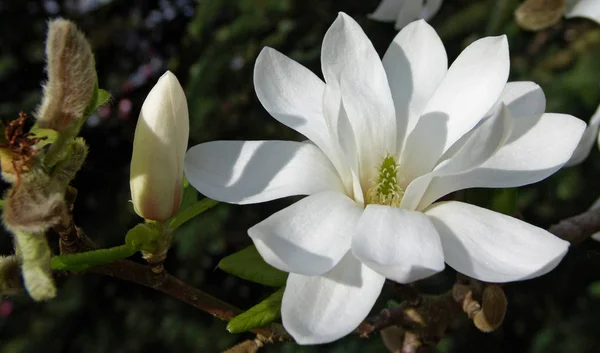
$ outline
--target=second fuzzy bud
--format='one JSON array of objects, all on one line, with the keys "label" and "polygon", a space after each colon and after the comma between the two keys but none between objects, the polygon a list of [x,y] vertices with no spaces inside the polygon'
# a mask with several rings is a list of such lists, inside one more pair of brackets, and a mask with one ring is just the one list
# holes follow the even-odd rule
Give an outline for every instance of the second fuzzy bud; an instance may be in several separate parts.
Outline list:
[{"label": "second fuzzy bud", "polygon": [[168,71],[161,76],[144,101],[136,127],[130,173],[130,186],[132,199],[135,211],[139,216],[150,220],[163,221],[175,215],[179,208],[182,197],[183,171],[183,163],[188,141],[189,131],[189,119],[187,103],[184,92],[176,77]]}]

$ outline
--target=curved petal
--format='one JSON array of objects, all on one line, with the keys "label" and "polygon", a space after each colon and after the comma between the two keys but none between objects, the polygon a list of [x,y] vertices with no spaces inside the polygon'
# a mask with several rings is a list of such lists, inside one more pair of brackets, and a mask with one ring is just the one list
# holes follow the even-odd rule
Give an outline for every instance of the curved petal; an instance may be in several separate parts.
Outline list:
[{"label": "curved petal", "polygon": [[185,159],[185,174],[191,185],[207,197],[220,201],[238,204],[257,203],[294,195],[306,195],[328,190],[343,192],[344,188],[334,167],[320,149],[313,144],[288,141],[215,141],[197,145],[188,150]]},{"label": "curved petal", "polygon": [[265,109],[278,121],[304,135],[324,151],[334,164],[339,163],[339,152],[335,148],[323,115],[323,96],[325,88],[324,82],[306,68],[275,50],[266,46],[258,56],[254,69],[254,84],[257,96]]},{"label": "curved petal", "polygon": [[533,82],[527,81],[515,81],[513,82],[508,82],[500,96],[500,101],[504,103],[509,109],[513,117],[528,116],[542,114],[545,112],[546,104],[545,94],[539,85]]},{"label": "curved petal", "polygon": [[[423,197],[426,190],[426,183],[434,178],[450,175],[461,174],[473,169],[479,166],[491,158],[504,144],[512,132],[513,126],[513,120],[507,107],[502,104],[493,116],[483,121],[465,136],[465,141],[460,146],[457,151],[452,153],[450,157],[439,164],[433,171],[414,180],[407,186],[402,203],[402,208],[421,210],[429,205],[433,200]],[[434,195],[427,195],[431,197]]]},{"label": "curved petal", "polygon": [[419,116],[446,73],[447,69],[447,56],[442,41],[432,27],[423,20],[413,22],[401,30],[390,45],[382,60],[388,79],[395,107],[397,126],[397,133],[398,149],[401,149],[404,143],[405,135],[413,129]]},{"label": "curved petal", "polygon": [[582,162],[586,159],[595,143],[597,141],[600,124],[600,105],[590,120],[588,125],[580,141],[571,158],[565,165],[567,167],[576,165]]},{"label": "curved petal", "polygon": [[442,202],[434,204],[425,212],[432,220],[440,235],[446,263],[461,273],[479,280],[490,282],[508,282],[528,279],[540,276],[555,268],[567,252],[569,243],[553,235],[545,230],[511,217],[475,206],[459,202]]},{"label": "curved petal", "polygon": [[323,276],[306,276],[295,274],[289,275],[283,297],[281,311],[283,325],[286,329],[299,344],[316,344],[332,342],[352,332],[369,313],[378,297],[384,284],[385,278],[364,265],[348,252],[335,268]]},{"label": "curved petal", "polygon": [[514,141],[510,140],[489,159],[480,166],[464,173],[437,177],[433,179],[421,201],[421,205],[428,204],[451,192],[468,188],[481,187],[492,188],[517,187],[537,182],[546,178],[561,168],[571,156],[581,137],[585,128],[585,122],[568,115],[548,113],[541,116],[521,117],[514,120],[513,135],[518,134],[520,130],[527,129],[526,133]]},{"label": "curved petal", "polygon": [[569,5],[565,15],[566,18],[579,17],[584,17],[594,21],[600,24],[600,3],[596,0],[578,0],[574,1],[569,1]]},{"label": "curved petal", "polygon": [[356,232],[352,238],[352,253],[363,263],[387,278],[400,283],[410,283],[432,275],[444,269],[444,257],[439,236],[435,228],[427,216],[422,213],[381,205],[368,205],[356,227]]},{"label": "curved petal", "polygon": [[[404,2],[407,2],[407,0],[382,0],[374,12],[368,15],[368,18],[378,21],[387,22],[392,22],[396,20],[399,13],[402,7]],[[409,3],[411,0],[408,0]]]},{"label": "curved petal", "polygon": [[[422,175],[430,171],[441,155],[461,137],[475,126],[498,100],[506,84],[509,72],[509,62],[508,43],[505,36],[487,37],[476,41],[467,47],[452,64],[444,78],[424,109],[413,133],[417,131],[420,120],[427,119],[431,120],[428,130],[438,135],[438,131],[445,131],[445,138],[441,147],[436,144],[430,143],[430,139],[415,138],[407,140],[406,153],[420,149],[422,158],[408,158],[406,167],[416,171],[416,175]],[[441,115],[442,119],[436,116]]]},{"label": "curved petal", "polygon": [[403,2],[402,7],[397,14],[395,25],[395,29],[400,30],[411,22],[421,18],[424,9],[423,0],[408,0]]},{"label": "curved petal", "polygon": [[328,191],[309,196],[278,212],[249,229],[248,233],[264,260],[271,265],[283,271],[312,276],[322,274],[333,268],[347,252],[350,248],[352,234],[363,210],[347,196],[336,192]]},{"label": "curved petal", "polygon": [[432,18],[440,9],[442,4],[442,0],[427,0],[421,13],[421,18],[428,20]]},{"label": "curved petal", "polygon": [[361,169],[370,170],[376,168],[370,164],[380,162],[372,156],[385,156],[386,152],[393,151],[396,143],[396,121],[393,101],[384,68],[372,44],[355,20],[341,12],[325,35],[322,48],[321,60],[324,76],[328,85],[339,86],[343,105],[352,129],[356,141]]}]

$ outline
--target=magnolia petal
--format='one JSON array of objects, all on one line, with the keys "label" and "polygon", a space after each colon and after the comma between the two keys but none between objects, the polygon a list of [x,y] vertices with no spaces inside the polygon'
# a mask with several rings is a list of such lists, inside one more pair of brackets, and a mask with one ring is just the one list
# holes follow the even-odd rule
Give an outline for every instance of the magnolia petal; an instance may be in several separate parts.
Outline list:
[{"label": "magnolia petal", "polygon": [[415,20],[422,18],[424,11],[423,0],[404,0],[402,4],[400,11],[398,12],[395,24],[395,29],[399,30]]},{"label": "magnolia petal", "polygon": [[565,164],[566,167],[576,165],[582,162],[586,159],[595,143],[597,141],[600,124],[600,105],[590,120],[588,125],[584,132],[582,137],[570,160]]},{"label": "magnolia petal", "polygon": [[539,85],[533,82],[525,81],[515,81],[513,82],[508,82],[500,96],[500,102],[504,103],[509,109],[513,117],[528,116],[545,113],[546,103],[546,99],[543,91]]},{"label": "magnolia petal", "polygon": [[356,226],[356,232],[352,238],[352,252],[360,261],[387,278],[400,283],[410,283],[432,275],[444,269],[444,259],[441,242],[437,231],[427,216],[422,213],[386,206],[372,204],[367,206],[362,217]]},{"label": "magnolia petal", "polygon": [[553,235],[545,230],[508,216],[479,207],[459,202],[442,202],[434,204],[425,212],[432,220],[440,235],[446,263],[461,273],[479,280],[489,282],[508,282],[528,279],[540,276],[555,268],[567,252],[569,243]]},{"label": "magnolia petal", "polygon": [[328,85],[339,85],[343,105],[352,129],[356,142],[361,169],[371,170],[370,164],[375,162],[373,156],[384,156],[386,152],[394,150],[396,142],[396,120],[393,101],[389,87],[386,74],[380,59],[372,44],[358,24],[346,14],[340,13],[324,37],[321,58],[324,76]]},{"label": "magnolia petal", "polygon": [[334,163],[338,161],[338,152],[335,148],[323,115],[323,97],[325,86],[324,82],[306,68],[275,50],[266,46],[258,56],[254,70],[254,84],[256,93],[264,108],[278,121],[304,135],[324,151]]},{"label": "magnolia petal", "polygon": [[309,196],[276,213],[248,230],[248,234],[252,239],[258,251],[267,263],[283,271],[312,276],[322,274],[333,268],[347,252],[350,248],[351,240],[351,235],[363,211],[359,206],[346,196],[340,193],[329,191]]},{"label": "magnolia petal", "polygon": [[396,20],[397,16],[401,9],[405,0],[382,0],[374,12],[368,15],[368,18],[378,21],[387,22],[392,22]]},{"label": "magnolia petal", "polygon": [[596,22],[600,24],[600,3],[596,0],[572,0],[568,2],[568,8],[564,16],[567,18],[578,17],[582,17],[587,18]]},{"label": "magnolia petal", "polygon": [[339,264],[326,274],[321,276],[305,276],[291,273],[288,278],[282,301],[281,312],[283,325],[298,344],[318,344],[332,342],[352,332],[365,318],[369,313],[378,297],[384,284],[385,278],[362,264],[349,251]]},{"label": "magnolia petal", "polygon": [[404,208],[422,210],[435,200],[431,200],[426,197],[422,198],[426,191],[420,183],[418,187],[410,187],[414,182],[423,183],[419,179],[433,180],[433,178],[437,178],[448,175],[462,174],[479,166],[491,158],[504,144],[512,132],[513,126],[513,119],[508,108],[502,104],[494,115],[481,122],[481,124],[473,129],[466,137],[466,141],[461,144],[459,149],[451,154],[449,158],[440,163],[432,172],[418,178],[411,183],[406,190],[402,204]]},{"label": "magnolia petal", "polygon": [[220,201],[238,204],[257,203],[294,195],[306,195],[328,190],[343,192],[343,187],[339,177],[332,164],[319,148],[312,144],[288,141],[215,141],[194,146],[187,153],[185,160],[185,174],[191,185],[207,197]]},{"label": "magnolia petal", "polygon": [[[505,35],[497,37],[487,37],[476,41],[467,47],[459,56],[450,67],[446,75],[424,109],[413,133],[418,131],[418,126],[423,119],[432,120],[428,130],[436,134],[436,139],[442,130],[446,137],[437,143],[431,144],[431,138],[408,139],[406,148],[412,151],[421,150],[422,158],[416,159],[411,158],[407,167],[413,170],[418,175],[422,175],[430,171],[441,155],[461,137],[475,126],[485,115],[496,102],[503,90],[509,74],[509,64],[508,43]],[[409,142],[415,145],[408,147]]]},{"label": "magnolia petal", "polygon": [[[585,122],[568,115],[548,113],[541,116],[520,117],[514,120],[513,135],[522,135],[517,140],[509,141],[489,159],[480,166],[472,170],[460,174],[441,176],[433,179],[421,201],[421,205],[428,204],[451,192],[468,188],[482,187],[491,188],[517,187],[537,182],[546,178],[561,168],[571,156],[581,137],[585,128]],[[524,128],[527,133],[520,133]]]},{"label": "magnolia petal", "polygon": [[442,41],[432,27],[423,20],[412,23],[402,29],[396,36],[386,52],[382,60],[388,79],[395,107],[397,126],[397,133],[398,149],[402,148],[406,134],[413,130],[417,120],[426,104],[439,85],[447,71],[447,56]]},{"label": "magnolia petal", "polygon": [[443,0],[427,0],[421,13],[421,18],[428,20],[430,19],[440,10]]}]

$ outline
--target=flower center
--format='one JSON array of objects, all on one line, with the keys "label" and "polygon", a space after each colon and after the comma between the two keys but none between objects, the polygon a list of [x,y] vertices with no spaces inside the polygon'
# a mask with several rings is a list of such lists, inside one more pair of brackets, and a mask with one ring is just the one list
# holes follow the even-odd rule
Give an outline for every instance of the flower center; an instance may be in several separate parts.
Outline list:
[{"label": "flower center", "polygon": [[400,166],[396,161],[395,157],[389,154],[387,154],[378,168],[378,176],[372,187],[367,192],[367,204],[378,204],[399,207],[401,203],[404,191],[398,182],[398,173]]}]

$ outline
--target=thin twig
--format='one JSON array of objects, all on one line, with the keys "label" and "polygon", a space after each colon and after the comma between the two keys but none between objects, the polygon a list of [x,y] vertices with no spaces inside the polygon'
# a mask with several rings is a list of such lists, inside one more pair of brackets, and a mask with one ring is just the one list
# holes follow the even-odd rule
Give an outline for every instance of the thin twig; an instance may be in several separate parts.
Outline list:
[{"label": "thin twig", "polygon": [[[159,291],[208,313],[221,320],[228,321],[243,311],[206,293],[186,283],[165,272],[165,280],[161,284],[154,281],[149,266],[140,264],[129,260],[119,260],[109,264],[92,269],[90,272],[106,275],[142,285]],[[265,337],[270,342],[288,341],[292,339],[279,324],[272,324],[269,326],[254,329],[250,331]]]}]

